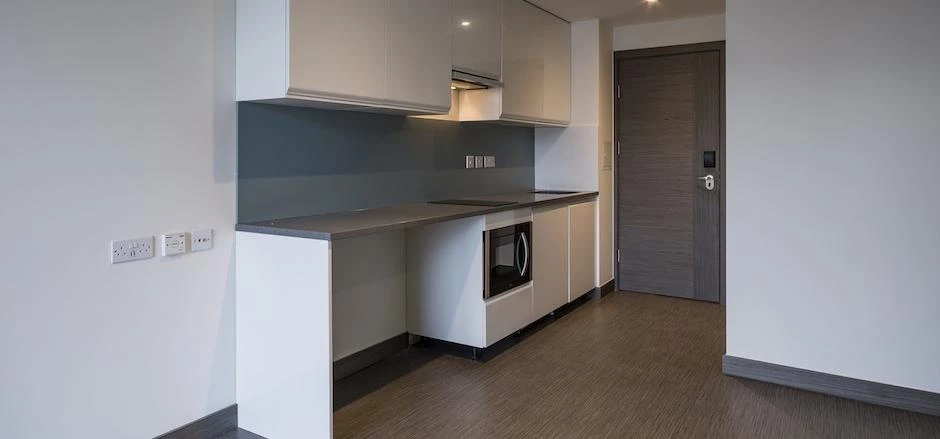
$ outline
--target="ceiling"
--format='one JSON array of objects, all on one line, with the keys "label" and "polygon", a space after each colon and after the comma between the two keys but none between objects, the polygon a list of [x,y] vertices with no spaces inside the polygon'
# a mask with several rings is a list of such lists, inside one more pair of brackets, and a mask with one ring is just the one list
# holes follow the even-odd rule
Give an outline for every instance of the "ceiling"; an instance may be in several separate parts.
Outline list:
[{"label": "ceiling", "polygon": [[655,3],[650,4],[642,0],[527,0],[569,21],[578,21],[599,18],[608,22],[613,26],[618,26],[654,22],[725,13],[725,0],[659,0]]}]

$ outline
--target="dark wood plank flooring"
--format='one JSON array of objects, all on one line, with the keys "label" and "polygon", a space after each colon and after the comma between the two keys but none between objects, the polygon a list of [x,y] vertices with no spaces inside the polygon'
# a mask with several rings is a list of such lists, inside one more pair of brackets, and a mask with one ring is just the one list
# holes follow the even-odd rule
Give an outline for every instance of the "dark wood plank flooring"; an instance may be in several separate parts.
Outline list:
[{"label": "dark wood plank flooring", "polygon": [[389,381],[338,409],[334,415],[334,433],[337,438],[815,438],[940,438],[940,418],[866,404],[722,375],[721,358],[724,351],[724,310],[720,305],[665,297],[630,293],[616,293],[589,302],[521,341],[518,345],[484,364],[450,356],[408,351],[362,372],[363,382],[373,382],[387,370]]}]

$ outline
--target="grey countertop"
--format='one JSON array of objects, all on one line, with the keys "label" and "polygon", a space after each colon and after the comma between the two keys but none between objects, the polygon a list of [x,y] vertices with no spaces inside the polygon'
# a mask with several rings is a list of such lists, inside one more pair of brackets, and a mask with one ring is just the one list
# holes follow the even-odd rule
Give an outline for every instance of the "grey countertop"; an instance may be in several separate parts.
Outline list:
[{"label": "grey countertop", "polygon": [[557,204],[570,204],[593,200],[599,194],[595,192],[579,192],[571,194],[540,194],[525,192],[462,198],[467,199],[501,201],[514,201],[516,204],[494,207],[487,207],[420,203],[299,217],[269,220],[247,223],[240,223],[235,226],[238,231],[296,237],[321,240],[335,240],[428,224],[516,209]]}]

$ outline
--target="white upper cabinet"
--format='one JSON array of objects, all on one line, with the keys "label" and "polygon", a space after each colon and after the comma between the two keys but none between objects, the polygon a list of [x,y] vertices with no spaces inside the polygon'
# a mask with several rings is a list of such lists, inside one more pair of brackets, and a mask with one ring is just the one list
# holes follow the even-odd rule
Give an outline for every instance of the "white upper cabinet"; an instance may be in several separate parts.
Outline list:
[{"label": "white upper cabinet", "polygon": [[541,27],[543,31],[542,45],[544,64],[543,105],[543,118],[547,120],[565,122],[570,121],[571,113],[571,35],[569,23],[549,14],[543,14],[542,18],[543,22]]},{"label": "white upper cabinet", "polygon": [[502,114],[510,118],[525,120],[541,120],[542,116],[544,96],[544,61],[542,45],[544,21],[543,16],[549,14],[522,0],[504,0],[503,77]]},{"label": "white upper cabinet", "polygon": [[453,69],[459,71],[493,79],[500,80],[502,68],[502,21],[500,0],[454,0],[453,25]]},{"label": "white upper cabinet", "polygon": [[451,1],[431,0],[240,0],[236,3],[237,99],[241,101],[265,101],[291,104],[398,112],[411,114],[446,113],[450,108],[449,82],[452,57],[451,36],[452,6]]},{"label": "white upper cabinet", "polygon": [[387,52],[389,100],[403,106],[417,104],[434,109],[449,109],[451,102],[450,84],[452,56],[451,7],[450,1],[436,0],[388,0]]},{"label": "white upper cabinet", "polygon": [[290,34],[289,55],[289,94],[314,97],[339,98],[379,103],[387,96],[388,82],[384,73],[388,67],[386,55],[386,0],[290,0],[289,29]]},{"label": "white upper cabinet", "polygon": [[571,39],[569,23],[523,0],[502,0],[502,87],[493,89],[460,91],[459,121],[478,121],[495,120],[537,126],[565,126],[570,122],[571,88]]}]

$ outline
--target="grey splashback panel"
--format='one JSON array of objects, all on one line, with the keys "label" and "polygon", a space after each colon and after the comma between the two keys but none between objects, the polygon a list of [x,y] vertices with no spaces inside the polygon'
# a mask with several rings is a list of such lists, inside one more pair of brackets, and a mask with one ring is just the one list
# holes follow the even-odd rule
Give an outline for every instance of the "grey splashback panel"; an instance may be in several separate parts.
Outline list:
[{"label": "grey splashback panel", "polygon": [[[476,123],[472,124],[409,118],[403,116],[241,103],[238,107],[238,146],[239,154],[238,221],[242,222],[325,213],[442,199],[529,190],[534,184],[534,133],[532,128]],[[464,155],[496,155],[498,167],[493,169],[463,169]]]}]

